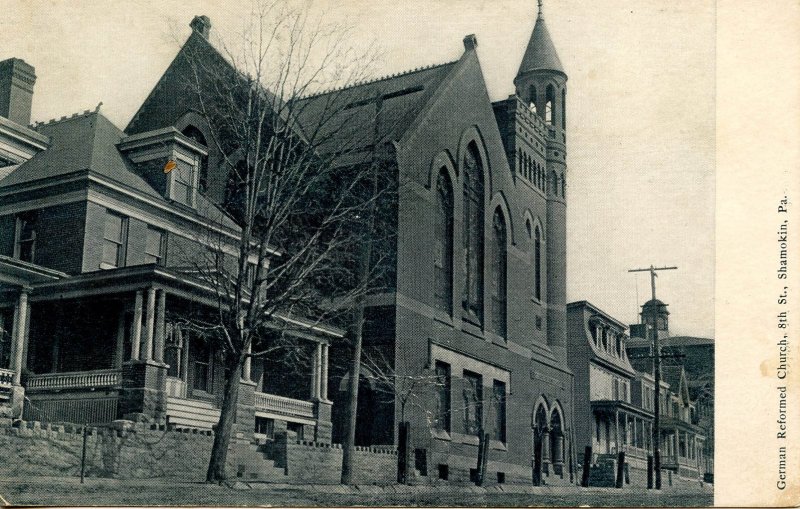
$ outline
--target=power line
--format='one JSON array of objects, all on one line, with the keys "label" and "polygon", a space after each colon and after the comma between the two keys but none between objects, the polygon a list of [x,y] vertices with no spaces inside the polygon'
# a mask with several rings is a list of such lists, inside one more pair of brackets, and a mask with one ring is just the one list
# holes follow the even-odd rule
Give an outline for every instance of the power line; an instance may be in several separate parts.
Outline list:
[{"label": "power line", "polygon": [[654,425],[653,437],[654,453],[655,489],[661,489],[660,435],[661,373],[661,352],[658,335],[658,307],[656,299],[656,288],[655,279],[657,276],[657,271],[668,270],[676,270],[678,267],[655,267],[652,265],[648,268],[631,269],[627,272],[649,272],[651,279],[651,286],[652,300],[650,301],[651,307],[652,321],[651,325],[653,337],[653,350],[655,386]]}]

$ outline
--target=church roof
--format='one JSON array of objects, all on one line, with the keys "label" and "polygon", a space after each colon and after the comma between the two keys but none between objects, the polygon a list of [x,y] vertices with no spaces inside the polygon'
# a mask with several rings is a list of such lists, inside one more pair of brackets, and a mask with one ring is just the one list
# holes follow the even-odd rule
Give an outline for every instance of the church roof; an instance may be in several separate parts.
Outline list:
[{"label": "church roof", "polygon": [[313,133],[305,132],[306,137],[315,139],[315,144],[322,151],[351,152],[387,141],[398,140],[423,108],[428,100],[458,61],[454,61],[416,69],[348,87],[306,97],[298,100],[292,109],[302,126],[312,129]]},{"label": "church roof", "polygon": [[531,37],[525,52],[517,75],[519,76],[528,72],[542,70],[558,71],[564,74],[564,70],[548,30],[542,12],[540,3],[540,8]]}]

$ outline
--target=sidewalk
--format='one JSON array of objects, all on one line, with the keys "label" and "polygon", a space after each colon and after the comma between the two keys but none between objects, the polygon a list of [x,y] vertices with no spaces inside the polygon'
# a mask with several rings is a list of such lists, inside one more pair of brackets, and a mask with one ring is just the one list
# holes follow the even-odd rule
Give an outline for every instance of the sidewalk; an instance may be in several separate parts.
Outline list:
[{"label": "sidewalk", "polygon": [[638,488],[581,488],[577,486],[536,486],[507,484],[482,487],[470,485],[358,485],[352,486],[230,482],[224,486],[159,478],[153,479],[122,480],[89,477],[82,486],[76,477],[19,477],[0,480],[0,495],[11,505],[219,505],[234,506],[273,505],[336,506],[359,505],[479,506],[494,505],[512,506],[553,505],[629,506],[634,505],[673,506],[707,506],[713,503],[712,488],[708,485],[692,490],[667,487],[659,492]]}]

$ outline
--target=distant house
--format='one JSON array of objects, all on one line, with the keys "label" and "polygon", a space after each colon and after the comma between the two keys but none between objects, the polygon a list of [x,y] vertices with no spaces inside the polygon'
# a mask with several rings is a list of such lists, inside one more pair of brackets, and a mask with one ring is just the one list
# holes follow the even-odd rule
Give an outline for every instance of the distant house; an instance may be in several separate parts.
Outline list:
[{"label": "distant house", "polygon": [[[670,400],[663,402],[666,418],[662,423],[662,431],[665,435],[664,467],[692,476],[698,473],[707,481],[713,481],[714,435],[714,340],[710,338],[671,335],[669,328],[669,316],[668,305],[659,300],[651,300],[642,305],[641,322],[630,326],[631,337],[628,343],[628,353],[636,369],[643,373],[653,373],[652,357],[653,353],[651,326],[655,317],[659,332],[659,341],[662,353],[662,379],[670,385]],[[701,450],[695,451],[695,442]]]}]

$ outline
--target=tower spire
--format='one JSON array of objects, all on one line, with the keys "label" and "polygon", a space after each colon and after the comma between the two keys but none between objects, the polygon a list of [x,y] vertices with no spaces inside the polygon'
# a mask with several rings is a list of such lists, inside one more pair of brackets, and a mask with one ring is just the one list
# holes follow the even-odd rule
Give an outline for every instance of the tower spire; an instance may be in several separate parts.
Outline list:
[{"label": "tower spire", "polygon": [[537,18],[543,18],[543,0],[537,0],[538,6],[538,11]]}]

